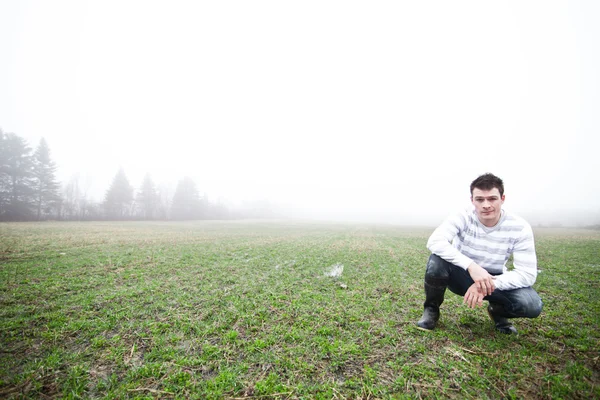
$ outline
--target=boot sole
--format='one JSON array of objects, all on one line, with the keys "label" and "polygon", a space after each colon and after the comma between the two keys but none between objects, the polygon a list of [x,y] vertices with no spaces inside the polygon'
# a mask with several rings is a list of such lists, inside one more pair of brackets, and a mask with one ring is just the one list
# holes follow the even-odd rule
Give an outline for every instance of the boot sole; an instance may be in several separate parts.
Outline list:
[{"label": "boot sole", "polygon": [[417,329],[427,332],[431,332],[436,328],[429,329],[421,327],[417,325],[417,327],[416,325]]}]

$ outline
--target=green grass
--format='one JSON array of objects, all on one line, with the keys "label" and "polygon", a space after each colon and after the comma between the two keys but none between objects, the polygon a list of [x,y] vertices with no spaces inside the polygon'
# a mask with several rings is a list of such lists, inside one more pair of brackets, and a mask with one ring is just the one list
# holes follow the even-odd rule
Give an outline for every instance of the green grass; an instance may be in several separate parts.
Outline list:
[{"label": "green grass", "polygon": [[[429,253],[424,246],[431,229],[367,225],[267,222],[186,222],[0,223],[0,398],[199,398],[313,399],[374,398],[548,398],[600,398],[599,378],[600,260],[600,230],[535,230],[540,272],[536,286],[546,305],[539,319],[514,321],[521,334],[517,338],[496,333],[484,309],[468,310],[459,297],[448,293],[437,330],[423,333],[414,326],[422,311],[422,278]],[[340,278],[325,275],[335,263],[345,266]]]}]

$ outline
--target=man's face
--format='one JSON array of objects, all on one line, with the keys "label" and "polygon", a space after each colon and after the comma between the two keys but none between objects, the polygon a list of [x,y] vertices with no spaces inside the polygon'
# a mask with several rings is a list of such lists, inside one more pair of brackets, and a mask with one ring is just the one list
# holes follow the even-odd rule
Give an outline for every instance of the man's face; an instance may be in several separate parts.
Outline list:
[{"label": "man's face", "polygon": [[482,224],[488,227],[492,227],[496,225],[500,218],[501,214],[501,209],[504,202],[505,196],[500,194],[497,188],[490,190],[483,190],[475,188],[473,190],[471,199],[479,219]]}]

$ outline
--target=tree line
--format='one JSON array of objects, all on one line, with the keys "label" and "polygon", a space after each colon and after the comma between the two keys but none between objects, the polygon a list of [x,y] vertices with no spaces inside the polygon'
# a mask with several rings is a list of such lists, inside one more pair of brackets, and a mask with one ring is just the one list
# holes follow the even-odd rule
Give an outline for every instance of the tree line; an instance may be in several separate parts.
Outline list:
[{"label": "tree line", "polygon": [[247,212],[233,211],[223,204],[214,204],[209,202],[206,195],[201,196],[194,181],[190,177],[185,177],[179,181],[172,197],[166,190],[159,191],[148,173],[144,178],[140,188],[136,191],[129,181],[123,169],[119,169],[106,192],[103,202],[96,202],[88,198],[78,179],[73,179],[65,185],[61,185],[56,178],[56,165],[52,158],[48,143],[42,138],[34,151],[25,139],[13,133],[4,133],[0,128],[0,221],[25,221],[57,219],[62,220],[125,220],[129,219],[152,220],[162,219],[167,220],[223,219],[257,217],[265,217],[270,213],[263,208],[259,213],[251,210]]}]

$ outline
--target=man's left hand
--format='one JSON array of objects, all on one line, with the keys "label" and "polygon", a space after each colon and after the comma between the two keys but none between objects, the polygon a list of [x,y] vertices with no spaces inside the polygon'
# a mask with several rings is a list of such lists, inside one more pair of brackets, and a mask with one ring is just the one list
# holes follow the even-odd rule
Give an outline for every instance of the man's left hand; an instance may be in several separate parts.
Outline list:
[{"label": "man's left hand", "polygon": [[483,306],[483,298],[486,296],[477,288],[476,284],[472,284],[469,288],[465,294],[463,302],[469,306],[470,308],[474,308],[478,306]]}]

